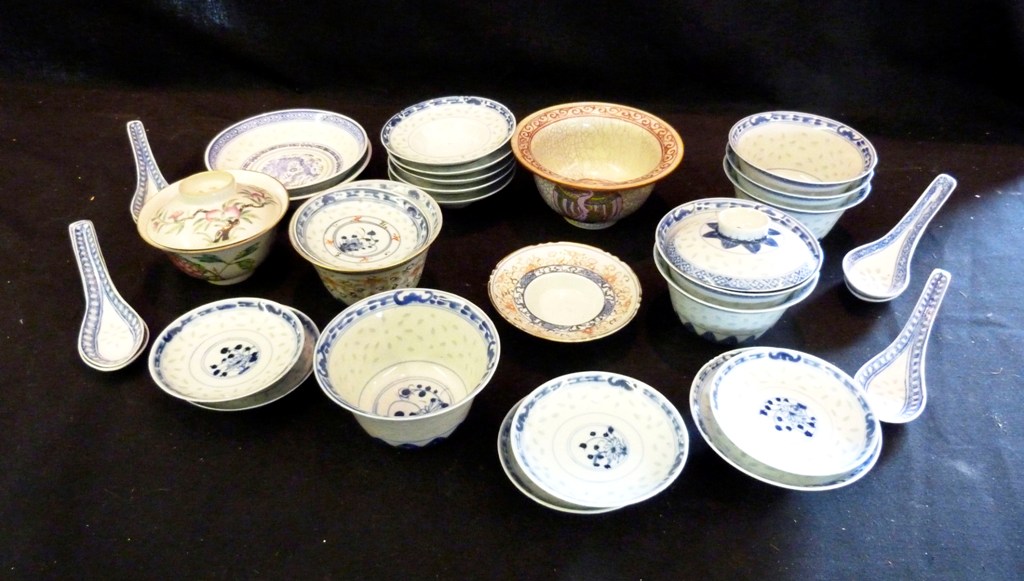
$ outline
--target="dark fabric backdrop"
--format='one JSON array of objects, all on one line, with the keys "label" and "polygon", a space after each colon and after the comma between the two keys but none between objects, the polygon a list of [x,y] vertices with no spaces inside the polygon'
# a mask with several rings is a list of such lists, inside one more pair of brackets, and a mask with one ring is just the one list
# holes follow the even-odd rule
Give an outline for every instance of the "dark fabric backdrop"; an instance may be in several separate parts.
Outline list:
[{"label": "dark fabric backdrop", "polygon": [[[1024,313],[1020,259],[1024,241],[1024,5],[1020,0],[682,2],[306,2],[211,0],[5,1],[0,9],[0,567],[0,579],[1024,579]],[[420,100],[452,94],[480,94],[506,103],[519,118],[547,105],[581,99],[618,100],[656,112],[680,131],[686,144],[683,162],[636,214],[604,232],[575,229],[546,208],[525,171],[498,195],[446,216],[420,284],[462,294],[493,315],[503,342],[499,370],[452,438],[428,450],[397,451],[369,440],[350,415],[327,400],[312,377],[282,401],[248,412],[219,415],[170,398],[152,384],[144,357],[119,372],[101,373],[84,366],[73,349],[84,305],[66,230],[72,220],[93,219],[114,282],[156,333],[188,309],[231,296],[260,296],[295,306],[323,327],[342,309],[281,234],[266,263],[245,283],[224,289],[187,278],[139,239],[127,211],[135,175],[124,123],[141,119],[164,176],[173,181],[202,169],[202,149],[221,128],[251,115],[292,106],[337,110],[361,122],[375,141],[388,116]],[[871,138],[881,158],[870,198],[847,213],[823,242],[826,260],[816,292],[756,343],[810,351],[851,372],[896,337],[932,267],[954,274],[928,350],[929,404],[922,417],[905,426],[884,425],[882,459],[864,479],[839,491],[791,492],[751,479],[718,458],[695,430],[686,405],[690,382],[701,365],[727,348],[703,341],[681,328],[650,256],[654,227],[667,210],[692,199],[733,194],[720,168],[727,130],[741,116],[768,109],[804,110],[845,121]],[[581,518],[544,509],[517,492],[496,462],[495,439],[499,422],[518,399],[554,375],[594,368],[632,375],[658,388],[684,412],[692,448],[681,478],[655,499],[605,515]],[[630,264],[644,287],[640,313],[627,327],[607,339],[579,345],[553,344],[527,335],[498,318],[487,299],[486,280],[497,260],[524,245],[567,239],[600,247]],[[885,234],[940,171],[954,175],[961,185],[927,230],[917,250],[909,291],[890,304],[856,301],[844,288],[839,260],[849,249]],[[386,157],[378,147],[363,177],[385,177]]]}]

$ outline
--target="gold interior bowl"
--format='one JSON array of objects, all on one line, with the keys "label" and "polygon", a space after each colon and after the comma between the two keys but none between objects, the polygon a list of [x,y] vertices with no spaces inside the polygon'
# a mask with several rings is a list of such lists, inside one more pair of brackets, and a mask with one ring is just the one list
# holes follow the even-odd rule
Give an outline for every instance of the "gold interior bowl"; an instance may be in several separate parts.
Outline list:
[{"label": "gold interior bowl", "polygon": [[513,153],[520,163],[533,174],[541,196],[550,207],[572,224],[585,229],[602,229],[635,212],[648,198],[657,182],[675,170],[683,159],[684,147],[681,137],[668,123],[650,113],[625,105],[595,102],[578,102],[552,106],[533,113],[520,122],[511,142]]}]

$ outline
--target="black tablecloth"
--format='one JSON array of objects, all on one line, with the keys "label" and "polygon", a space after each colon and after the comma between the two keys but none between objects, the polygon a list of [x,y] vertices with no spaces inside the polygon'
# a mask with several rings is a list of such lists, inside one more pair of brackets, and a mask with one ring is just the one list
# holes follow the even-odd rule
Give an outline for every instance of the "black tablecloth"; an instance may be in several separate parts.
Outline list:
[{"label": "black tablecloth", "polygon": [[[186,277],[137,236],[127,208],[136,177],[124,123],[141,119],[163,174],[172,181],[202,169],[201,153],[208,140],[227,124],[257,112],[298,105],[344,111],[373,133],[410,99],[366,101],[333,94],[180,90],[162,91],[10,84],[2,88],[4,213],[0,225],[4,254],[0,410],[0,563],[4,577],[414,577],[469,578],[887,577],[1010,578],[1022,573],[1022,414],[1019,250],[1024,242],[1022,144],[976,136],[964,141],[866,130],[881,158],[869,200],[849,211],[822,243],[827,257],[818,289],[755,344],[800,348],[852,372],[896,337],[932,268],[948,269],[954,278],[927,350],[928,408],[908,425],[885,425],[882,458],[865,478],[846,488],[816,493],[783,490],[743,475],[717,456],[695,430],[685,402],[692,378],[702,364],[725,350],[682,329],[650,257],[654,225],[671,207],[696,198],[733,195],[720,166],[726,132],[744,111],[702,113],[649,104],[685,136],[686,158],[637,214],[602,232],[573,228],[545,206],[525,171],[500,194],[460,210],[445,210],[445,227],[430,253],[421,285],[455,292],[484,307],[496,319],[502,342],[500,369],[449,440],[428,449],[406,452],[370,440],[350,415],[326,398],[312,377],[284,400],[239,414],[206,411],[169,397],[150,381],[145,356],[120,372],[101,373],[82,364],[74,347],[84,304],[66,226],[80,218],[93,220],[114,282],[155,333],[193,306],[233,296],[266,297],[301,309],[321,327],[342,310],[283,235],[250,281],[222,288]],[[641,504],[599,516],[570,516],[536,505],[513,488],[497,462],[495,434],[503,416],[516,401],[545,380],[569,372],[595,369],[626,374],[655,386],[685,413],[692,445],[683,474],[667,491]],[[617,334],[588,344],[558,344],[531,337],[498,317],[487,299],[486,280],[499,258],[524,245],[561,240],[593,244],[627,261],[642,280],[643,301],[637,318]],[[840,259],[851,247],[883,235],[938,173],[953,174],[961,184],[925,233],[913,261],[910,290],[890,304],[868,304],[853,298],[843,286]],[[521,116],[548,103],[512,95],[495,95]],[[364,176],[385,176],[385,155],[376,153]]]},{"label": "black tablecloth", "polygon": [[[407,3],[403,4],[181,2],[9,3],[0,19],[0,250],[0,578],[206,578],[663,579],[696,578],[888,578],[1007,579],[1024,577],[1024,412],[1020,251],[1024,246],[1024,112],[1012,81],[1022,73],[1020,10],[1013,2],[901,4],[866,11],[848,3],[716,3],[712,8],[653,2],[640,12],[624,5]],[[180,314],[210,301],[237,296],[263,297],[296,307],[322,327],[343,309],[289,244],[283,223],[268,260],[246,282],[222,288],[186,277],[139,238],[128,210],[136,176],[125,124],[141,120],[163,175],[172,182],[203,169],[202,150],[221,129],[251,115],[283,108],[316,107],[345,113],[366,127],[376,149],[363,177],[387,176],[379,128],[397,110],[426,98],[480,94],[506,104],[520,119],[541,107],[576,100],[620,101],[651,111],[674,125],[685,141],[684,161],[637,213],[602,232],[574,228],[544,205],[529,174],[522,170],[502,193],[460,210],[447,209],[420,285],[457,293],[482,307],[495,321],[502,341],[499,370],[450,439],[425,450],[399,450],[374,441],[310,379],[293,393],[267,407],[236,413],[209,412],[168,396],[150,379],[145,356],[121,371],[103,373],[85,366],[74,347],[85,304],[66,227],[75,220],[92,219],[115,285],[156,334]],[[947,269],[953,278],[927,350],[928,405],[921,417],[906,425],[883,425],[882,458],[861,481],[830,492],[791,491],[755,480],[730,466],[704,442],[688,413],[687,396],[697,369],[730,347],[708,343],[681,327],[651,256],[655,224],[671,208],[694,199],[734,195],[721,166],[727,131],[744,115],[772,109],[810,111],[848,123],[871,139],[880,157],[870,198],[847,212],[823,242],[826,260],[815,292],[754,344],[801,349],[852,373],[897,336],[932,268]],[[670,488],[645,502],[603,515],[576,516],[546,509],[520,494],[501,471],[496,450],[497,427],[512,404],[549,378],[586,369],[630,375],[659,389],[683,412],[692,445],[683,473]],[[549,241],[574,241],[602,248],[631,265],[644,291],[637,318],[614,335],[588,343],[560,344],[533,337],[503,321],[488,302],[486,283],[496,262],[519,247]],[[940,172],[955,176],[960,185],[927,229],[914,256],[910,289],[891,303],[869,305],[844,288],[840,260],[849,249],[885,234]]]}]

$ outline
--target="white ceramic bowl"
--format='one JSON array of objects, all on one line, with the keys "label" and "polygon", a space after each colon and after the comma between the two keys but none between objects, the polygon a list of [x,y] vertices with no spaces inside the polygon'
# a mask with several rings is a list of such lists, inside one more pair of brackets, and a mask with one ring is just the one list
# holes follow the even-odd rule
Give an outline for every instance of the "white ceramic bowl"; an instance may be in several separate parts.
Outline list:
[{"label": "white ceramic bowl", "polygon": [[192,403],[246,407],[269,395],[258,395],[271,390],[274,396],[283,395],[271,389],[283,385],[281,380],[300,366],[307,336],[303,321],[292,309],[275,302],[258,298],[232,298],[209,303],[181,315],[156,336],[149,357],[149,369],[154,382],[169,395]]},{"label": "white ceramic bowl", "polygon": [[454,174],[475,171],[506,155],[508,144],[516,125],[516,119],[508,108],[493,100],[476,96],[446,96],[416,103],[395,114],[385,122],[381,132],[381,141],[390,157],[413,169]]},{"label": "white ceramic bowl", "polygon": [[873,172],[864,183],[857,187],[842,193],[827,195],[811,195],[786,192],[769,188],[755,182],[740,172],[732,160],[734,153],[727,147],[727,153],[723,159],[723,171],[735,187],[749,192],[757,199],[776,206],[818,211],[838,209],[844,207],[857,198],[866,190],[871,188],[871,179]]},{"label": "white ceramic bowl", "polygon": [[244,169],[268,174],[282,183],[292,196],[304,196],[341,182],[359,167],[369,155],[369,139],[363,127],[353,119],[338,113],[315,109],[290,109],[265,113],[239,121],[220,132],[207,146],[204,157],[208,169]]},{"label": "white ceramic bowl", "polygon": [[712,359],[699,370],[692,383],[690,393],[690,408],[692,417],[699,432],[706,442],[721,458],[741,472],[756,479],[782,488],[804,491],[819,491],[830,490],[846,486],[864,477],[876,463],[881,454],[882,440],[878,431],[873,432],[873,446],[867,447],[858,464],[839,473],[820,476],[795,474],[764,464],[740,448],[726,436],[718,425],[711,405],[710,390],[711,381],[717,371],[732,358],[745,353],[752,348],[743,348],[724,353]]},{"label": "white ceramic bowl", "polygon": [[814,114],[785,111],[773,111],[751,115],[740,120],[732,127],[728,135],[728,144],[736,154],[735,159],[738,170],[752,180],[769,188],[787,192],[814,195],[834,195],[854,189],[868,180],[877,162],[877,154],[869,140],[853,129],[839,122]]},{"label": "white ceramic bowl", "polygon": [[165,252],[176,267],[190,276],[220,285],[234,284],[246,280],[265,259],[276,235],[276,227],[287,211],[289,200],[285,188],[269,175],[245,170],[203,171],[169,185],[145,202],[140,211],[136,227],[143,240],[152,246]]},{"label": "white ceramic bowl", "polygon": [[846,202],[843,207],[820,210],[791,207],[763,199],[751,190],[740,187],[737,182],[733,182],[736,198],[768,205],[791,216],[805,226],[817,240],[821,240],[832,230],[847,210],[862,203],[870,194],[872,187],[869,182],[865,188],[858,188],[856,196]]},{"label": "white ceramic bowl", "polygon": [[672,173],[682,161],[684,149],[682,140],[674,128],[654,115],[629,106],[605,103],[580,102],[552,106],[533,113],[521,121],[511,144],[513,153],[521,164],[533,174],[539,192],[549,207],[572,224],[587,229],[606,228],[636,211],[648,198],[657,182]]},{"label": "white ceramic bowl", "polygon": [[820,274],[814,274],[808,283],[781,303],[765,307],[732,307],[713,303],[693,295],[678,285],[672,277],[668,264],[656,250],[652,253],[659,272],[667,283],[672,307],[679,319],[687,329],[711,342],[725,344],[740,344],[757,339],[774,326],[789,308],[807,299],[816,287]]},{"label": "white ceramic bowl", "polygon": [[519,401],[507,413],[499,429],[497,445],[497,450],[499,461],[506,475],[513,484],[523,495],[544,507],[561,512],[576,514],[600,514],[616,510],[622,507],[610,507],[594,508],[569,504],[551,495],[531,482],[516,461],[511,448],[511,431],[513,418],[523,400]]},{"label": "white ceramic bowl", "polygon": [[675,284],[689,294],[703,301],[726,306],[761,308],[774,306],[787,301],[806,287],[822,267],[824,256],[819,243],[808,229],[788,214],[765,204],[731,198],[707,198],[681,204],[664,215],[655,229],[655,251],[668,267],[668,274]]},{"label": "white ceramic bowl", "polygon": [[511,430],[511,448],[515,459],[526,478],[561,504],[596,509],[626,506],[651,498],[671,485],[682,471],[688,452],[688,432],[676,408],[654,388],[638,380],[618,374],[598,371],[569,373],[544,383],[526,396],[514,415]]},{"label": "white ceramic bowl", "polygon": [[473,400],[489,382],[498,364],[500,353],[500,340],[492,322],[480,308],[463,298],[438,290],[415,288],[384,292],[366,298],[345,309],[324,328],[315,350],[314,373],[323,391],[331,400],[350,412],[369,435],[393,446],[422,447],[449,436],[467,416]]},{"label": "white ceramic bowl", "polygon": [[295,210],[289,225],[289,238],[297,253],[313,265],[325,286],[334,297],[348,304],[381,291],[416,286],[422,274],[429,248],[440,232],[443,221],[440,207],[430,195],[420,189],[390,180],[359,180],[313,196]]}]

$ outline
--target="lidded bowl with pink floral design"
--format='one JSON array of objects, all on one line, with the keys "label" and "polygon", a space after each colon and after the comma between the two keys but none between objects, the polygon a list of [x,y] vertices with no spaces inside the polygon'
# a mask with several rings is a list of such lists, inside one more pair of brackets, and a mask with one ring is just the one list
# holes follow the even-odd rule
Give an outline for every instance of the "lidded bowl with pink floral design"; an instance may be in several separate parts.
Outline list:
[{"label": "lidded bowl with pink floral design", "polygon": [[275,228],[287,212],[289,199],[284,185],[268,175],[246,170],[217,170],[197,173],[170,185],[153,196],[141,209],[137,226],[140,236],[150,245],[167,253],[174,265],[187,274],[217,284],[233,284],[247,279],[268,254],[275,235]]}]

